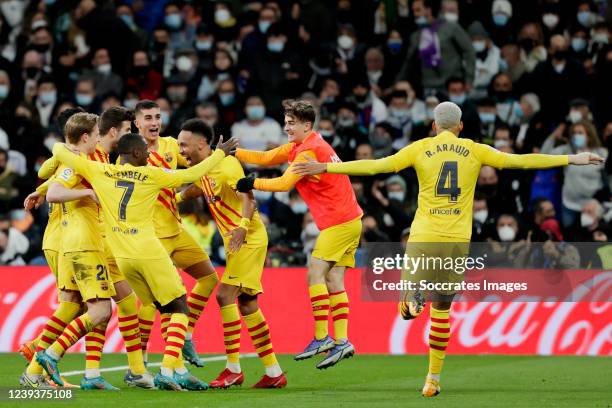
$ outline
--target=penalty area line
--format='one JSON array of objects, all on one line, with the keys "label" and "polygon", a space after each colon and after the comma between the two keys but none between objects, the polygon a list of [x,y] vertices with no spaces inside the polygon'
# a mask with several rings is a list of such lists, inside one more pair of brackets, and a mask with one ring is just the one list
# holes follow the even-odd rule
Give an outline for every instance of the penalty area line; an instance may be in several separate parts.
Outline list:
[{"label": "penalty area line", "polygon": [[[130,367],[127,365],[120,366],[114,366],[110,367],[100,368],[100,372],[126,371]],[[216,356],[201,358],[202,362],[226,361],[226,355],[219,355],[221,356]],[[65,377],[80,375],[84,375],[86,370],[78,370],[76,371],[72,371],[62,372],[61,375]],[[245,354],[241,354],[239,358],[253,358],[258,356],[257,353],[249,353]],[[147,366],[148,368],[161,366],[161,362],[157,362],[153,363],[148,363]]]}]

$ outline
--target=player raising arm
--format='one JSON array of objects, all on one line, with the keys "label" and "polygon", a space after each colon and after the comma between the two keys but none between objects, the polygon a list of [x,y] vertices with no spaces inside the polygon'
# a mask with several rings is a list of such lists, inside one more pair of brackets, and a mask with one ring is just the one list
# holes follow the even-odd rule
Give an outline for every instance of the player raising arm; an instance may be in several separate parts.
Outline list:
[{"label": "player raising arm", "polygon": [[[588,152],[572,155],[555,155],[533,154],[519,155],[503,153],[489,146],[477,143],[471,140],[458,137],[463,128],[461,109],[452,102],[443,102],[435,108],[433,128],[437,136],[423,139],[413,143],[391,156],[376,160],[361,160],[343,163],[320,163],[314,160],[293,165],[293,171],[300,176],[315,176],[325,173],[355,175],[371,175],[382,173],[398,172],[407,167],[415,167],[419,183],[418,206],[411,228],[407,253],[420,243],[439,242],[463,244],[470,242],[472,227],[472,209],[476,183],[481,166],[488,165],[496,168],[539,169],[573,164],[577,165],[602,164],[603,158]],[[433,302],[431,306],[430,353],[429,372],[422,392],[424,396],[438,395],[440,374],[450,333],[450,308],[453,294],[446,294],[448,301]],[[424,307],[424,300],[417,295],[414,301],[400,303],[400,313],[405,320],[418,316]],[[437,247],[450,247],[454,244],[448,244]]]},{"label": "player raising arm", "polygon": [[[339,175],[304,177],[292,173],[292,166],[312,158],[327,162],[340,162],[333,148],[313,128],[316,117],[315,108],[309,102],[288,100],[283,103],[285,110],[285,129],[290,142],[268,152],[261,152],[238,149],[236,157],[243,162],[265,165],[273,165],[289,162],[290,166],[281,177],[272,179],[244,178],[238,181],[237,188],[239,192],[250,192],[253,188],[264,191],[288,191],[295,187],[307,205],[320,232],[312,254],[308,270],[309,293],[315,326],[315,336],[302,353],[295,356],[296,361],[306,359],[329,350],[326,356],[317,364],[317,368],[324,369],[333,366],[343,359],[354,355],[355,350],[348,338],[349,301],[344,285],[345,269],[354,267],[356,250],[360,240],[362,210],[359,206],[348,177]],[[331,309],[335,340],[328,335],[328,321]]]},{"label": "player raising arm", "polygon": [[[162,188],[170,188],[193,182],[204,175],[224,158],[237,144],[233,139],[221,143],[209,159],[187,170],[169,171],[146,166],[149,151],[143,137],[134,133],[122,137],[118,145],[118,152],[124,165],[114,165],[88,161],[72,153],[61,144],[54,147],[53,152],[57,159],[80,174],[92,185],[98,196],[105,217],[105,227],[108,243],[119,267],[142,302],[154,303],[163,313],[170,313],[170,323],[167,330],[167,341],[161,368],[155,379],[155,384],[158,388],[180,390],[183,373],[173,371],[184,342],[188,319],[185,290],[177,271],[155,234],[151,218],[156,198]],[[56,359],[49,359],[43,366],[55,381],[60,382]]]}]

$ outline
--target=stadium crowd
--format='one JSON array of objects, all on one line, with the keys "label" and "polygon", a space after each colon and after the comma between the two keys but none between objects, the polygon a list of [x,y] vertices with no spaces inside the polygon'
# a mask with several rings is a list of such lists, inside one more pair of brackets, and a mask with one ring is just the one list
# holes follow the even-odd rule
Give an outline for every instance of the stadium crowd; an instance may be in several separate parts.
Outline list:
[{"label": "stadium crowd", "polygon": [[[132,109],[139,99],[152,99],[162,108],[162,136],[176,136],[183,121],[196,116],[215,128],[217,134],[236,137],[245,149],[266,150],[285,143],[281,101],[287,98],[310,99],[319,111],[317,128],[343,161],[384,157],[421,138],[430,136],[434,106],[449,99],[463,110],[464,136],[488,144],[504,152],[565,154],[589,150],[607,158],[605,165],[525,172],[482,167],[474,203],[474,241],[526,242],[610,241],[612,162],[607,153],[612,146],[612,68],[611,23],[612,8],[605,1],[573,0],[540,0],[529,2],[502,0],[358,0],[184,1],[154,0],[1,0],[0,11],[0,264],[44,263],[40,246],[46,219],[44,208],[32,214],[23,211],[23,199],[38,183],[36,172],[60,138],[56,115],[68,107],[79,106],[95,114],[118,104]],[[364,212],[362,242],[405,240],[416,208],[418,187],[413,170],[376,178],[352,178],[353,187]],[[269,266],[304,265],[319,232],[299,194],[254,191],[270,237]],[[183,223],[216,263],[224,264],[223,242],[202,201],[182,202]],[[247,168],[265,178],[280,174],[282,168]],[[553,244],[547,256],[559,256]]]}]

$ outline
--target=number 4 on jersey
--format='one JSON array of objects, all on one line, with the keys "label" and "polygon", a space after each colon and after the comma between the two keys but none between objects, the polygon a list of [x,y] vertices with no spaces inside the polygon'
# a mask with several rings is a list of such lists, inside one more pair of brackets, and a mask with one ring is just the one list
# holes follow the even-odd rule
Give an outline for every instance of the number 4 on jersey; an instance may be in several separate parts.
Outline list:
[{"label": "number 4 on jersey", "polygon": [[457,202],[458,198],[461,193],[461,188],[458,187],[458,163],[455,161],[445,161],[442,165],[436,185],[436,196],[441,197],[448,196],[451,203]]}]

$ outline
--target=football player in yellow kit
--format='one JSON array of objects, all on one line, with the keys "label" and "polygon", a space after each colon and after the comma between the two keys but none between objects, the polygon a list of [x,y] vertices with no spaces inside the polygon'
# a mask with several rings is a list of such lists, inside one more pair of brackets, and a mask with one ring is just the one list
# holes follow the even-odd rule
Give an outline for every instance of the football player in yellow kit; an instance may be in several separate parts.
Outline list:
[{"label": "football player in yellow kit", "polygon": [[[155,213],[153,220],[155,227],[155,233],[177,267],[183,270],[197,281],[187,299],[189,310],[189,318],[188,329],[182,355],[190,363],[197,366],[203,365],[196,352],[191,338],[196,323],[218,281],[218,276],[208,256],[187,231],[183,228],[178,210],[176,189],[172,188],[164,188],[160,192],[155,205]],[[154,101],[144,100],[137,103],[134,110],[135,118],[134,123],[140,133],[147,142],[149,150],[148,165],[168,170],[174,170],[179,166],[188,167],[186,160],[180,155],[177,140],[172,137],[160,137],[161,125],[161,112],[159,107]],[[155,317],[156,309],[151,305],[143,304],[139,312],[140,327],[142,347],[146,357],[146,349],[148,338]],[[167,326],[169,322],[169,315],[163,314],[161,318],[162,328]]]},{"label": "football player in yellow kit", "polygon": [[[185,289],[176,270],[155,234],[151,219],[156,198],[162,188],[172,188],[195,181],[217,164],[237,145],[232,139],[225,143],[219,143],[218,148],[209,159],[187,170],[174,171],[145,166],[150,151],[141,135],[129,134],[121,137],[118,147],[121,161],[126,165],[115,165],[92,162],[74,155],[61,145],[54,146],[54,157],[83,176],[96,190],[105,218],[105,230],[111,250],[119,267],[143,303],[155,303],[162,313],[170,313],[170,322],[166,331],[166,346],[160,371],[155,378],[155,385],[159,388],[177,390],[182,390],[183,377],[190,373],[177,370],[177,366],[183,345],[188,322]],[[39,353],[36,358],[54,380],[61,384],[55,356]],[[199,382],[200,389],[208,388],[205,383]]]},{"label": "football player in yellow kit", "polygon": [[[265,374],[253,388],[284,388],[287,383],[286,377],[279,365],[274,351],[268,324],[259,306],[257,298],[263,291],[261,280],[266,257],[268,240],[266,229],[259,215],[252,193],[241,193],[236,191],[236,182],[244,177],[244,171],[239,161],[234,156],[229,156],[196,183],[199,193],[190,196],[203,195],[219,230],[222,234],[227,256],[227,264],[217,294],[217,298],[221,311],[227,360],[226,369],[209,385],[214,388],[226,388],[243,383],[244,377],[239,360],[241,315],[245,322],[254,346],[265,368]],[[213,129],[199,119],[190,119],[183,124],[178,139],[181,153],[192,165],[196,165],[210,156],[214,137]]]},{"label": "football player in yellow kit", "polygon": [[[406,252],[410,253],[412,246],[419,247],[419,243],[453,243],[446,246],[465,249],[471,239],[472,213],[475,187],[481,166],[486,165],[498,168],[534,169],[573,165],[601,164],[604,160],[595,154],[587,152],[573,155],[515,154],[503,153],[491,147],[458,136],[463,128],[461,108],[451,102],[444,102],[435,107],[433,128],[437,136],[422,139],[410,144],[394,155],[376,160],[361,160],[343,163],[319,163],[313,160],[295,165],[295,173],[305,176],[316,175],[324,172],[353,175],[372,175],[382,173],[398,172],[407,167],[415,167],[419,184],[418,207],[413,221]],[[443,301],[435,301],[430,306],[431,325],[429,340],[430,349],[429,371],[421,394],[431,398],[440,392],[440,375],[450,335],[450,310],[452,294]],[[400,303],[400,311],[403,318],[410,319],[419,315],[424,307],[424,299],[417,296],[414,301]]]}]

